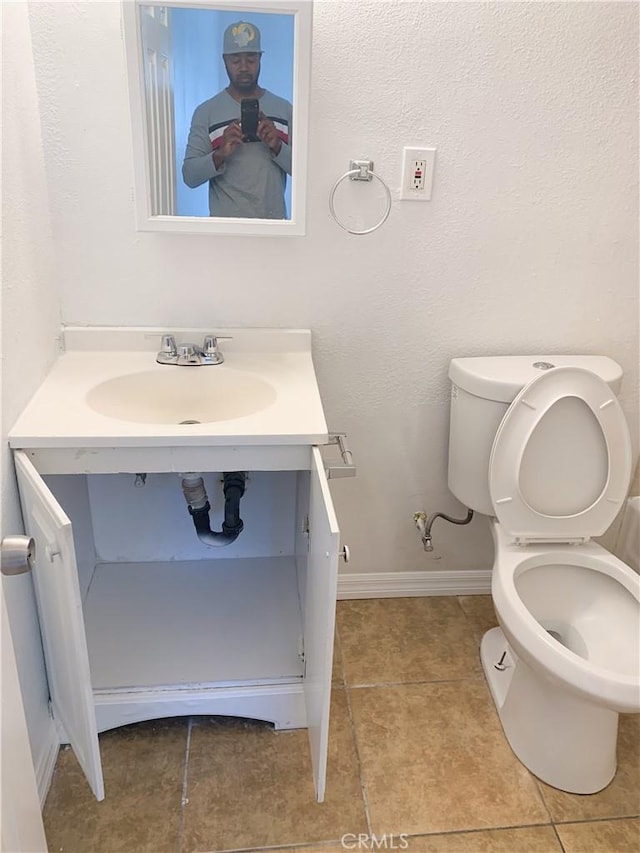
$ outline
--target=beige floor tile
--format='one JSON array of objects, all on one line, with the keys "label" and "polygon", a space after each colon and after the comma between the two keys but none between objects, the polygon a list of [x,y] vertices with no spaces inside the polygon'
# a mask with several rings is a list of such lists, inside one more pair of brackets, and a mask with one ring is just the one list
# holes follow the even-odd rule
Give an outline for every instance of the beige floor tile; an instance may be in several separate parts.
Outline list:
[{"label": "beige floor tile", "polygon": [[562,853],[562,849],[552,826],[536,826],[452,834],[414,837],[407,838],[407,853]]},{"label": "beige floor tile", "polygon": [[213,720],[207,724],[194,726],[192,730],[188,775],[187,802],[184,813],[183,852],[224,850],[234,848],[256,848],[269,845],[308,844],[339,839],[345,832],[357,833],[366,831],[366,821],[345,690],[333,690],[326,798],[323,804],[316,803],[306,730],[276,732],[264,725],[229,720],[223,725]]},{"label": "beige floor tile", "polygon": [[177,851],[187,733],[187,718],[144,722],[100,734],[100,742],[106,797],[101,803],[96,801],[71,750],[62,750],[59,756],[43,815],[49,850],[70,853],[172,853]]},{"label": "beige floor tile", "polygon": [[534,779],[513,755],[504,737],[488,691],[482,680],[468,680],[460,682],[353,689],[350,694],[363,779],[374,833],[422,833],[548,823],[549,819]]},{"label": "beige floor tile", "polygon": [[385,599],[351,600],[338,602],[337,616],[346,685],[352,686],[391,683],[457,679],[481,674],[477,645],[465,615],[455,597],[417,597]]},{"label": "beige floor tile", "polygon": [[472,595],[468,596],[459,596],[458,600],[466,616],[478,645],[484,634],[489,630],[498,625],[491,595]]},{"label": "beige floor tile", "polygon": [[543,783],[539,783],[553,821],[574,821],[602,818],[636,816],[640,813],[640,715],[620,715],[618,742],[618,768],[613,781],[603,790],[595,794],[589,795],[570,794],[551,787]]},{"label": "beige floor tile", "polygon": [[556,826],[559,836],[566,853],[636,853],[640,848],[640,819],[622,819],[606,821],[592,821],[583,823],[563,824]]},{"label": "beige floor tile", "polygon": [[[365,837],[360,841],[355,836],[346,836],[343,843],[305,847],[269,849],[269,853],[352,853],[366,853],[372,851],[404,850],[408,853],[563,853],[562,848],[551,825],[482,831],[414,836],[394,835]],[[604,849],[597,853],[605,853]]]}]

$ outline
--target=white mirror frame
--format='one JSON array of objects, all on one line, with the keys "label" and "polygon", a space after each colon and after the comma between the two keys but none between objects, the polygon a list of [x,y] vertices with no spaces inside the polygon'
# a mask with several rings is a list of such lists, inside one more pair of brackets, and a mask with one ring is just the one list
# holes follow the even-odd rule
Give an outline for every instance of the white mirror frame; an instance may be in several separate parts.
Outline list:
[{"label": "white mirror frame", "polygon": [[[283,235],[288,236],[305,235],[309,105],[312,34],[312,0],[181,0],[122,0],[123,29],[131,115],[134,167],[134,183],[137,230],[193,234],[263,236]],[[142,60],[142,38],[139,7],[151,5],[236,11],[244,15],[255,13],[275,13],[293,15],[294,19],[292,163],[291,216],[285,220],[152,215],[146,115],[144,72]]]}]

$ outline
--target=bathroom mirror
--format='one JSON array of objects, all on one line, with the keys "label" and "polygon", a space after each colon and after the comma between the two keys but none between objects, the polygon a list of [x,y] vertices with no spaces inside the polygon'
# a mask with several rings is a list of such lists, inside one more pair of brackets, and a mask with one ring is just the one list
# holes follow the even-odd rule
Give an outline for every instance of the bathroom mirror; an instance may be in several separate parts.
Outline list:
[{"label": "bathroom mirror", "polygon": [[[229,235],[299,235],[305,232],[306,180],[311,44],[312,0],[169,0],[123,0],[122,12],[132,123],[136,217],[138,230]],[[242,125],[242,139],[218,152],[229,125],[238,124],[245,107],[247,122],[257,107],[246,99],[257,96],[261,138],[245,134],[246,125]],[[257,81],[258,92],[250,91],[251,72]],[[253,61],[253,72],[245,67]]]}]

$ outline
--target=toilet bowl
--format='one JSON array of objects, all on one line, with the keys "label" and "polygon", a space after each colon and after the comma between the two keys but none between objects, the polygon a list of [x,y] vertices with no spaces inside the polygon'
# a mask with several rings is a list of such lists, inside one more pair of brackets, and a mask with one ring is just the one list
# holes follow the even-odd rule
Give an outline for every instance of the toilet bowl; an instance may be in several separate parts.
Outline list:
[{"label": "toilet bowl", "polygon": [[498,523],[492,523],[496,554],[492,577],[492,595],[500,626],[485,634],[481,647],[482,665],[506,736],[514,752],[535,775],[555,787],[576,793],[593,793],[607,786],[615,774],[618,714],[640,712],[640,577],[622,562],[596,544],[525,547],[513,545]]},{"label": "toilet bowl", "polygon": [[[466,383],[465,370],[481,377],[481,386],[471,383],[472,393],[494,381],[492,404],[508,402],[495,421],[486,471],[487,496],[454,465],[456,491],[478,494],[487,515],[485,497],[489,498],[495,554],[492,576],[492,594],[499,625],[484,635],[480,649],[483,668],[505,734],[515,754],[539,779],[565,791],[587,794],[603,789],[615,775],[618,714],[640,712],[640,578],[631,568],[590,539],[605,532],[625,499],[631,468],[630,438],[624,416],[610,386],[615,382],[581,366],[579,356],[556,367],[551,360],[537,360],[532,366],[543,365],[543,372],[528,377],[514,393],[514,367],[485,363],[511,361],[507,359],[458,360],[484,363],[458,366],[449,375]],[[467,399],[461,412],[453,413],[450,464],[457,449],[470,453],[459,416],[468,418],[476,402]],[[500,398],[501,377],[509,377],[511,400]],[[606,375],[611,366],[608,359],[596,366]]]}]

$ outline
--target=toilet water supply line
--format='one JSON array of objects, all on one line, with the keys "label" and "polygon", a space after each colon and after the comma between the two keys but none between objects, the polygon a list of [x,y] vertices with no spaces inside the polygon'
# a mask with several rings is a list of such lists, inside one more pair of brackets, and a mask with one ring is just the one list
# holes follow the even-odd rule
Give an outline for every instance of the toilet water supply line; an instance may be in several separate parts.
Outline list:
[{"label": "toilet water supply line", "polygon": [[183,492],[199,539],[208,546],[215,547],[227,546],[236,540],[243,529],[243,522],[239,514],[239,504],[245,490],[246,475],[242,472],[223,473],[223,488],[225,497],[224,518],[221,531],[212,531],[210,527],[209,511],[210,506],[206,492],[202,475],[198,473],[191,473],[181,474],[182,479],[181,483]]},{"label": "toilet water supply line", "polygon": [[422,511],[414,513],[413,519],[416,526],[420,532],[423,545],[425,551],[430,552],[434,550],[432,542],[431,528],[434,522],[437,518],[442,518],[451,523],[459,525],[467,525],[472,519],[474,514],[473,510],[468,509],[465,519],[456,519],[442,512],[437,512],[428,517]]}]

